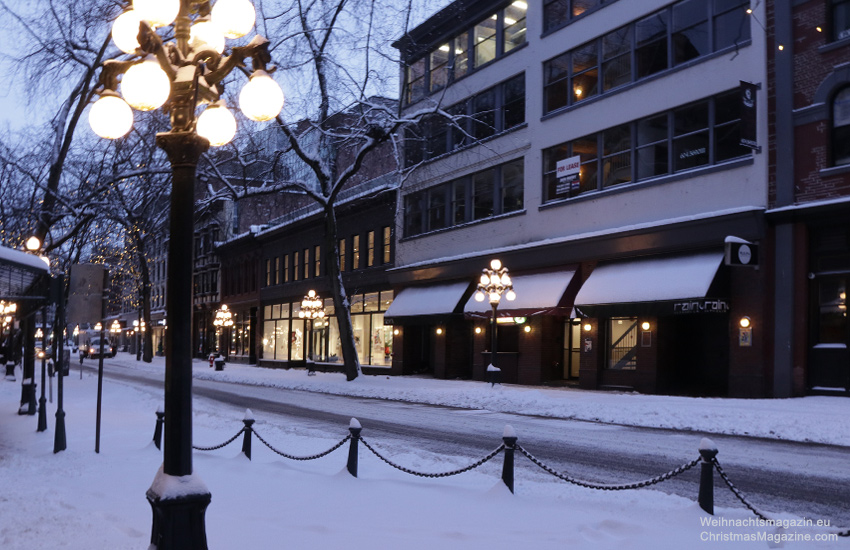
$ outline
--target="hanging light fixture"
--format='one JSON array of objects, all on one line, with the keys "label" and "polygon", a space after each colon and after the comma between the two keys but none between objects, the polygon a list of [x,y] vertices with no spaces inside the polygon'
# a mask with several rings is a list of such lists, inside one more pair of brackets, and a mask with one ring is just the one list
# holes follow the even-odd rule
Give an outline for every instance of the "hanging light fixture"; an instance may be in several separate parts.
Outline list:
[{"label": "hanging light fixture", "polygon": [[256,13],[254,8],[249,0],[218,0],[212,8],[212,16],[213,22],[217,24],[227,38],[239,38],[247,34],[255,24]]},{"label": "hanging light fixture", "polygon": [[156,109],[163,105],[168,98],[171,88],[169,79],[153,55],[148,55],[143,62],[131,66],[126,72],[121,83],[121,93],[128,104],[135,109],[142,111],[148,111]]},{"label": "hanging light fixture", "polygon": [[140,19],[147,21],[155,28],[170,25],[175,19],[178,13],[180,6],[180,0],[133,0],[132,4],[133,10],[137,12]]},{"label": "hanging light fixture", "polygon": [[92,106],[89,113],[89,122],[93,130],[98,136],[108,139],[117,139],[127,134],[133,125],[133,115],[130,107],[116,92],[108,91],[101,94],[101,96]]},{"label": "hanging light fixture", "polygon": [[231,111],[224,106],[223,101],[220,101],[215,104],[208,106],[200,116],[197,121],[196,132],[201,136],[207,138],[211,146],[221,146],[230,142],[234,137],[236,130],[236,121]]},{"label": "hanging light fixture", "polygon": [[138,13],[132,9],[125,12],[117,18],[113,24],[112,31],[112,37],[114,42],[119,49],[128,54],[133,54],[139,46],[137,36],[139,32],[139,25],[141,20]]},{"label": "hanging light fixture", "polygon": [[284,101],[284,95],[280,87],[265,70],[256,70],[252,75],[249,82],[245,85],[240,93],[239,100],[240,108],[249,119],[260,122],[270,120],[276,117],[282,108]]},{"label": "hanging light fixture", "polygon": [[205,46],[220,54],[224,51],[225,43],[225,36],[219,26],[208,18],[201,18],[192,25],[190,32],[190,43],[193,49],[197,51],[201,50]]}]

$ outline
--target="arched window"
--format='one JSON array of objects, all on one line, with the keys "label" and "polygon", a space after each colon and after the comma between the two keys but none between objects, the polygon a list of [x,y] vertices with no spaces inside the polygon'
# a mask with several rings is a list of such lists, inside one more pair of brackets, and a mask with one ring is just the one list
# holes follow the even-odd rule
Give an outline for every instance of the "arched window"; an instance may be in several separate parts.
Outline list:
[{"label": "arched window", "polygon": [[850,85],[842,89],[835,95],[832,105],[832,123],[833,127],[832,136],[832,153],[833,163],[835,166],[846,165],[850,165]]}]

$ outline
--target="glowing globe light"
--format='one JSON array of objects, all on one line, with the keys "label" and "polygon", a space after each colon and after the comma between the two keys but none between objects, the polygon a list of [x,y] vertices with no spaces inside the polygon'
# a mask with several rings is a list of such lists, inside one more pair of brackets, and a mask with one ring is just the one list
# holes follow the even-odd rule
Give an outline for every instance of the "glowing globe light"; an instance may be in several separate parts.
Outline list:
[{"label": "glowing globe light", "polygon": [[41,241],[37,237],[33,236],[28,238],[25,244],[26,249],[33,252],[39,250],[41,246]]},{"label": "glowing globe light", "polygon": [[180,0],[133,0],[132,4],[133,10],[137,12],[140,19],[149,22],[152,27],[162,27],[171,24],[175,19],[178,13],[180,6]]},{"label": "glowing globe light", "polygon": [[206,108],[198,119],[196,128],[197,134],[205,138],[209,141],[211,146],[221,146],[230,142],[234,136],[236,131],[236,121],[232,113],[224,106],[213,105]]},{"label": "glowing globe light", "polygon": [[134,10],[130,10],[125,12],[116,19],[112,28],[112,38],[118,48],[124,52],[130,54],[134,53],[139,46],[137,38],[139,30],[140,19],[138,13]]},{"label": "glowing globe light", "polygon": [[133,123],[133,114],[128,104],[113,92],[103,94],[92,106],[89,113],[89,122],[92,129],[98,136],[108,139],[117,139],[128,133]]},{"label": "glowing globe light", "polygon": [[121,83],[121,91],[124,98],[131,107],[141,111],[148,111],[156,109],[163,105],[170,95],[170,80],[153,56],[149,55],[143,62],[132,66],[126,72]]},{"label": "glowing globe light", "polygon": [[201,50],[205,46],[220,54],[224,51],[225,43],[225,37],[218,25],[211,21],[207,20],[203,20],[192,25],[190,32],[190,44],[195,51]]},{"label": "glowing globe light", "polygon": [[213,22],[217,24],[227,38],[238,38],[248,34],[254,25],[256,16],[254,7],[249,0],[218,0],[212,8],[212,14]]},{"label": "glowing globe light", "polygon": [[280,87],[265,71],[257,70],[252,75],[249,82],[244,86],[240,93],[239,100],[240,108],[249,119],[260,122],[270,120],[276,117],[282,108],[284,101],[284,95]]}]

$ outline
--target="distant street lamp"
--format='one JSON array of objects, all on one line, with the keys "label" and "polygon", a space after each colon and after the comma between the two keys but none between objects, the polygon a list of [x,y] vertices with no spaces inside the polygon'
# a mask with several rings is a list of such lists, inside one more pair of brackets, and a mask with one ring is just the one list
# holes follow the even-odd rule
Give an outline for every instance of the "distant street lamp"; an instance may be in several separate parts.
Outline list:
[{"label": "distant street lamp", "polygon": [[[301,307],[299,313],[299,317],[305,319],[309,322],[308,337],[308,348],[307,361],[313,360],[313,320],[324,318],[325,314],[323,300],[319,298],[314,290],[309,290],[308,294],[304,297],[301,303]],[[314,369],[308,369],[310,373]]]},{"label": "distant street lamp", "polygon": [[502,266],[500,260],[494,258],[490,264],[490,268],[483,268],[475,295],[475,301],[482,302],[487,298],[492,308],[491,327],[491,366],[497,370],[497,309],[503,294],[508,301],[513,301],[516,297],[507,268]]},{"label": "distant street lamp", "polygon": [[[232,317],[232,313],[226,304],[222,304],[221,308],[215,312],[215,316],[212,324],[216,327],[216,343],[217,351],[221,351],[222,346],[220,341],[222,333],[220,331],[224,328],[230,328],[234,323]],[[227,352],[224,356],[228,356]]]}]

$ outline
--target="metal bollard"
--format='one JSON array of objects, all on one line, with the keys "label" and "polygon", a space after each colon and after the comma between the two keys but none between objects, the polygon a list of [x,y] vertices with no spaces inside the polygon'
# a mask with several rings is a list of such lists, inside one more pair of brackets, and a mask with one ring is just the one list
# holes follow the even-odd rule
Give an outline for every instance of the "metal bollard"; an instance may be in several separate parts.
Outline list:
[{"label": "metal bollard", "polygon": [[506,425],[503,434],[503,440],[505,445],[504,454],[504,458],[502,474],[502,479],[504,483],[513,494],[514,492],[514,457],[517,440],[516,432],[510,425]]},{"label": "metal bollard", "polygon": [[156,414],[157,418],[153,440],[157,448],[161,450],[161,444],[165,414],[161,406],[157,409]]},{"label": "metal bollard", "polygon": [[250,409],[246,409],[246,413],[243,419],[244,426],[243,433],[244,433],[243,440],[242,451],[249,460],[251,460],[251,440],[252,426],[255,421],[252,413]]},{"label": "metal bollard", "polygon": [[714,460],[718,452],[715,444],[708,438],[702,438],[699,450],[701,457],[701,462],[700,483],[698,495],[698,501],[700,508],[709,514],[714,515],[714,508],[713,489],[714,481],[713,477],[714,465]]},{"label": "metal bollard", "polygon": [[351,435],[348,459],[347,468],[351,475],[356,478],[358,474],[358,445],[362,428],[359,422],[356,418],[351,418],[349,429]]}]

